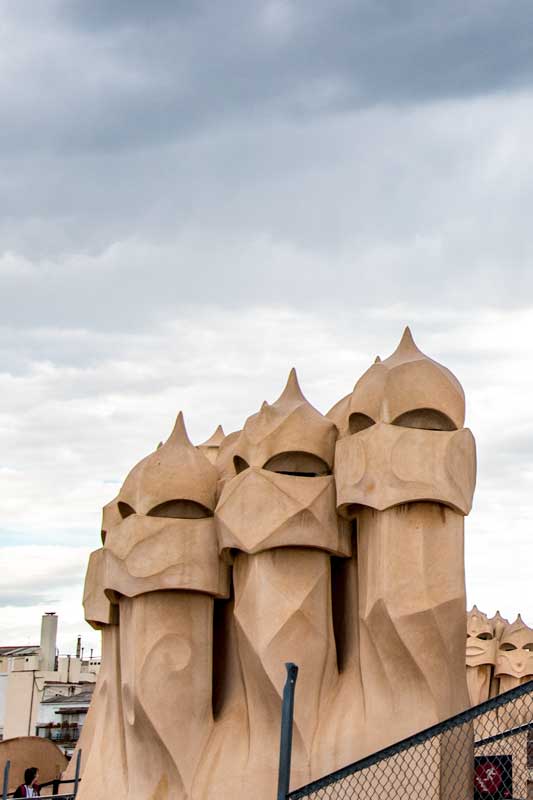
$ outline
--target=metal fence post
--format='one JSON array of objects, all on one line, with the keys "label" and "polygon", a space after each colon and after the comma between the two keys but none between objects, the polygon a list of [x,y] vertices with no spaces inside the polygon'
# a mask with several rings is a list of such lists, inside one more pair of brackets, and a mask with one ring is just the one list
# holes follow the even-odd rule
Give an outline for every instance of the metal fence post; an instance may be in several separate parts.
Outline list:
[{"label": "metal fence post", "polygon": [[77,753],[74,786],[73,797],[75,798],[77,795],[79,780],[81,761],[82,750],[80,748]]},{"label": "metal fence post", "polygon": [[280,748],[278,782],[277,800],[286,800],[289,789],[292,748],[292,741],[293,719],[295,686],[298,673],[298,666],[290,662],[285,664],[287,672],[287,676],[283,692],[280,740]]},{"label": "metal fence post", "polygon": [[12,763],[8,759],[5,764],[3,778],[3,783],[2,800],[6,800],[8,792],[9,778],[10,764]]}]

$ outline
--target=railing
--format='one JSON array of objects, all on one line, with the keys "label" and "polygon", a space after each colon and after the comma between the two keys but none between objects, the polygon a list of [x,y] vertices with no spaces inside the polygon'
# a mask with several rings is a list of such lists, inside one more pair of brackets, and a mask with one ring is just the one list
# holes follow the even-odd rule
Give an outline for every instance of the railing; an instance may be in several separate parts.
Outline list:
[{"label": "railing", "polygon": [[[46,796],[52,800],[75,800],[81,780],[80,773],[82,751],[78,750],[76,761],[75,778],[66,780],[56,779],[40,784],[40,789],[52,785],[54,794]],[[8,797],[13,797],[14,792],[8,793],[9,781],[9,776],[11,764],[10,760],[6,760],[4,768],[3,779],[2,800],[7,800]],[[65,784],[73,784],[72,791],[59,794],[59,787]]]},{"label": "railing", "polygon": [[80,736],[82,727],[76,723],[46,723],[36,725],[36,735],[42,738],[48,739],[56,743],[76,743]]},{"label": "railing", "polygon": [[[533,787],[530,782],[533,746],[533,681],[527,683],[405,739],[382,750],[284,795],[278,793],[278,800],[381,800],[525,800],[533,795]],[[290,754],[285,754],[284,762],[290,766]],[[283,778],[288,785],[288,776]]]}]

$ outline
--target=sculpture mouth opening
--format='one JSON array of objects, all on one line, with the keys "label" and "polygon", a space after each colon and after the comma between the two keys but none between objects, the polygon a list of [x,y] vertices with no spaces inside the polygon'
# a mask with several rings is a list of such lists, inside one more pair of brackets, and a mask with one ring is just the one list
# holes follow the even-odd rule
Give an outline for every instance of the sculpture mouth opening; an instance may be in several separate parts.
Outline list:
[{"label": "sculpture mouth opening", "polygon": [[181,519],[200,519],[214,516],[213,512],[197,501],[182,499],[175,499],[157,505],[148,512],[148,516],[153,517]]}]

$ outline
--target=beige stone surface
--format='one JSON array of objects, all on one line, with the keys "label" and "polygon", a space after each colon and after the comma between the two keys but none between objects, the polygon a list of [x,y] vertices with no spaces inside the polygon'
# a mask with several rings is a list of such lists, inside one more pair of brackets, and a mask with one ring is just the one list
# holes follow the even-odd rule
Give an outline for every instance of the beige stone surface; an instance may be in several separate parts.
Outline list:
[{"label": "beige stone surface", "polygon": [[226,596],[228,591],[226,566],[219,559],[214,519],[174,519],[154,518],[131,515],[119,526],[110,531],[103,554],[106,589],[130,597],[157,590],[186,589],[207,592],[213,595]]},{"label": "beige stone surface", "polygon": [[423,354],[415,344],[409,328],[406,328],[398,347],[390,357],[382,361],[378,358],[356,384],[350,399],[348,425],[351,433],[355,433],[372,423],[380,421],[410,427],[434,430],[455,430],[463,428],[465,413],[465,400],[461,385],[449,370]]},{"label": "beige stone surface", "polygon": [[[218,504],[216,518],[219,545],[222,551],[236,549],[251,553],[278,547],[295,546],[323,548],[333,554],[349,556],[351,551],[350,526],[337,516],[335,509],[335,483],[332,475],[310,478],[285,475],[257,468],[249,468],[237,476],[224,487]],[[261,520],[259,525],[258,512]]]},{"label": "beige stone surface", "polygon": [[418,501],[433,501],[446,505],[462,514],[469,514],[475,483],[476,464],[474,439],[469,430],[449,432],[405,428],[378,422],[365,430],[340,440],[337,446],[335,471],[339,513],[350,517],[351,506],[364,505],[382,511],[395,505]]},{"label": "beige stone surface", "polygon": [[128,796],[128,771],[126,759],[122,693],[119,629],[119,625],[104,625],[102,629],[102,663],[89,709],[76,750],[63,777],[69,779],[74,778],[77,754],[81,750],[80,772],[82,779],[80,790],[85,797],[112,797],[118,800],[125,800]]},{"label": "beige stone surface", "polygon": [[117,616],[117,607],[113,605],[104,590],[104,582],[105,556],[104,549],[101,548],[90,554],[85,580],[83,599],[84,612],[85,618],[89,624],[97,630],[106,625],[114,624]]},{"label": "beige stone surface", "polygon": [[[305,399],[293,369],[280,397],[248,418],[242,429],[223,438],[221,429],[197,448],[188,439],[181,414],[168,441],[133,468],[116,498],[105,507],[102,525],[104,547],[90,558],[84,601],[87,617],[105,636],[104,675],[88,720],[86,762],[80,800],[111,794],[141,800],[232,800],[237,795],[272,800],[277,782],[280,712],[286,660],[299,664],[294,727],[292,786],[298,786],[469,706],[465,660],[466,622],[463,543],[464,516],[470,509],[475,483],[475,444],[464,424],[464,396],[457,379],[445,368],[420,352],[407,329],[394,355],[373,365],[326,417]],[[444,758],[435,777],[437,796],[446,790],[448,763]]]},{"label": "beige stone surface", "polygon": [[[297,472],[312,475],[327,474],[332,466],[338,432],[336,426],[313,407],[303,395],[298,382],[296,371],[292,368],[285,388],[279,398],[272,404],[264,402],[259,412],[249,417],[235,445],[234,461],[238,472],[248,467],[264,468],[279,471]],[[287,465],[269,463],[273,458],[277,458],[290,453],[296,463]]]},{"label": "beige stone surface", "polygon": [[[464,644],[466,633],[463,549],[463,517],[435,503],[414,503],[380,512],[365,508],[358,515],[360,652],[361,666],[364,677],[365,709],[370,719],[380,720],[372,734],[376,746],[384,746],[393,726],[396,738],[401,738],[460,711],[469,706],[464,663]],[[390,708],[395,709],[394,720],[390,714]]]},{"label": "beige stone surface", "polygon": [[217,470],[198,449],[191,444],[186,432],[182,413],[180,412],[173,430],[167,441],[133,468],[127,477],[119,493],[118,507],[124,519],[132,513],[145,516],[199,518],[212,515],[216,500]]},{"label": "beige stone surface", "polygon": [[161,591],[141,595],[132,599],[123,597],[120,602],[120,622],[121,680],[129,793],[127,797],[150,798],[155,797],[181,798],[189,795],[193,778],[212,724],[212,636],[213,598],[203,593]]}]

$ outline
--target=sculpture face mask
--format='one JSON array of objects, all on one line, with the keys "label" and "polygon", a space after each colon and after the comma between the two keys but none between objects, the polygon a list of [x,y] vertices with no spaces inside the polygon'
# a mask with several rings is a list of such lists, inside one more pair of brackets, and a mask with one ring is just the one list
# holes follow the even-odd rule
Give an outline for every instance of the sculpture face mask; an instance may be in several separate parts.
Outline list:
[{"label": "sculpture face mask", "polygon": [[467,683],[472,706],[488,700],[491,691],[492,669],[495,662],[497,641],[494,635],[494,630],[492,622],[488,620],[487,616],[474,606],[467,616],[466,663]]},{"label": "sculpture face mask", "polygon": [[278,547],[295,546],[318,547],[336,554],[348,555],[350,551],[349,531],[337,515],[335,509],[335,484],[332,475],[309,478],[295,475],[286,475],[255,467],[250,467],[237,476],[224,488],[217,507],[217,521],[220,544],[225,550],[237,549],[250,554]]},{"label": "sculpture face mask", "polygon": [[336,454],[337,504],[340,514],[351,516],[354,506],[363,505],[381,511],[402,503],[420,501],[433,501],[447,505],[463,514],[470,512],[475,480],[475,443],[469,430],[449,432],[417,429],[379,422],[338,442]]},{"label": "sculpture face mask", "polygon": [[493,629],[491,624],[486,615],[480,612],[475,605],[472,611],[468,613],[467,622],[466,663],[468,667],[477,667],[483,665],[494,665],[496,657],[496,651],[497,641],[494,637]]},{"label": "sculpture face mask", "polygon": [[[533,677],[533,630],[525,625],[519,615],[516,621],[504,630],[498,649],[496,661],[495,674],[501,679],[508,676],[517,680],[516,685],[524,679]],[[511,683],[509,685],[505,688],[511,688]]]}]

